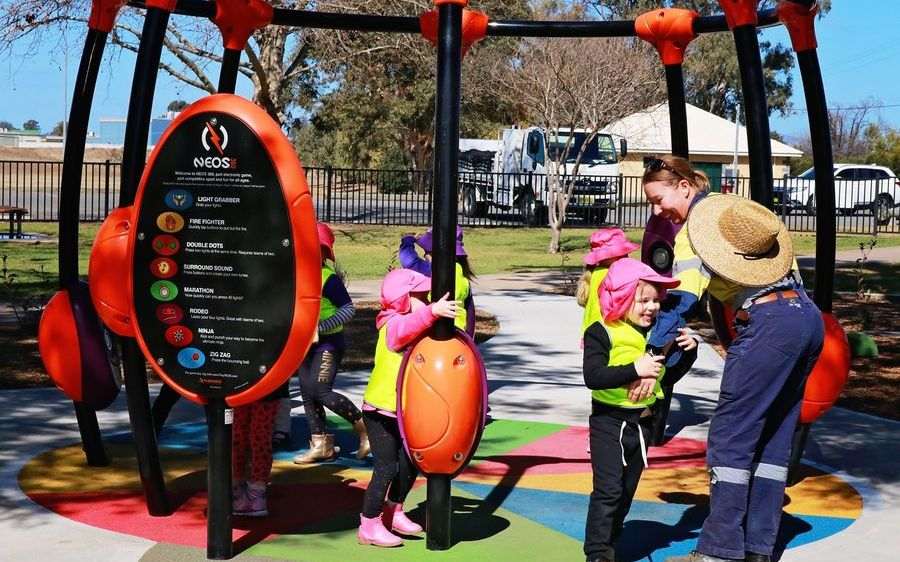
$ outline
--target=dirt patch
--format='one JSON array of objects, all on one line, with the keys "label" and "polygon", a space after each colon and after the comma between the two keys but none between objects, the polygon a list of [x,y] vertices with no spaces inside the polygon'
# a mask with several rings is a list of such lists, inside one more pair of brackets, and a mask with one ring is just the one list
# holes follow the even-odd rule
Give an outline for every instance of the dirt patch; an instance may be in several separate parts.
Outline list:
[{"label": "dirt patch", "polygon": [[[14,324],[5,324],[0,327],[0,389],[32,388],[53,386],[53,382],[45,373],[38,350],[37,339],[33,334],[25,334]],[[342,365],[342,370],[360,370],[372,368],[375,347],[378,336],[375,326],[375,318],[380,308],[378,304],[373,302],[356,302],[356,316],[345,328],[348,347]],[[496,334],[500,327],[496,317],[480,309],[476,309],[476,342],[480,343],[488,340]]]}]

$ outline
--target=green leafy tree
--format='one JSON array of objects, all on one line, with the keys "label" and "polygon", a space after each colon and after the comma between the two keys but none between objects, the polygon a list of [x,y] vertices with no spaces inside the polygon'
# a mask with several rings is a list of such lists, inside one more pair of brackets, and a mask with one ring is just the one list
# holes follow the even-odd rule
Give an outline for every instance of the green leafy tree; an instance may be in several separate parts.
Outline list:
[{"label": "green leafy tree", "polygon": [[16,128],[11,122],[4,120],[0,120],[0,129],[13,130],[17,129]]},{"label": "green leafy tree", "polygon": [[[741,97],[741,83],[733,36],[729,33],[702,34],[691,43],[684,63],[686,100],[690,103],[708,111],[731,120],[734,116]],[[794,64],[794,55],[791,46],[760,40],[760,47],[769,113],[778,112],[784,116],[791,109],[790,100],[794,86],[791,74]],[[722,10],[718,0],[585,0],[586,4],[600,17],[611,19],[630,19],[646,11],[662,7],[675,7],[693,9],[703,16],[721,14]],[[775,0],[760,1],[760,9],[775,8]],[[821,14],[830,10],[830,0],[825,0],[822,4]]]},{"label": "green leafy tree", "polygon": [[900,129],[893,128],[877,124],[871,124],[867,129],[865,134],[868,146],[868,150],[866,162],[882,165],[890,168],[896,173],[900,173]]},{"label": "green leafy tree", "polygon": [[28,131],[32,131],[39,130],[40,128],[38,121],[33,119],[29,119],[23,123],[22,129]]},{"label": "green leafy tree", "polygon": [[64,121],[58,121],[50,132],[50,136],[62,136],[64,133]]},{"label": "green leafy tree", "polygon": [[167,111],[172,111],[179,112],[183,110],[188,106],[188,102],[181,100],[174,100],[169,103],[167,107]]}]

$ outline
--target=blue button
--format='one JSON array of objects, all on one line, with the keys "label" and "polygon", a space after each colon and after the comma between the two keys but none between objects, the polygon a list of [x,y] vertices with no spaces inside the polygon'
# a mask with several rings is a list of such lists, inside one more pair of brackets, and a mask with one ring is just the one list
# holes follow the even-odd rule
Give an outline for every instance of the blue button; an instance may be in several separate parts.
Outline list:
[{"label": "blue button", "polygon": [[170,208],[174,210],[185,210],[191,207],[193,203],[193,197],[191,193],[182,189],[173,189],[167,193],[164,199],[165,204]]},{"label": "blue button", "polygon": [[183,349],[178,353],[177,358],[178,361],[181,366],[187,369],[197,369],[201,367],[205,364],[205,356],[203,352],[196,348],[192,347],[188,347]]}]

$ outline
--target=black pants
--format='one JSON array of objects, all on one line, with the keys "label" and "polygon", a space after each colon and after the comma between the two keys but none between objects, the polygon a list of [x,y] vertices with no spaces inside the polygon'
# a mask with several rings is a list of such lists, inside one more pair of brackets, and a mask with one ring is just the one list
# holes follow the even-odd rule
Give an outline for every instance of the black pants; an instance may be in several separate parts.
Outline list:
[{"label": "black pants", "polygon": [[417,477],[417,469],[407,455],[403,447],[397,419],[374,412],[365,411],[363,417],[368,433],[374,461],[372,477],[365,493],[362,514],[368,518],[376,517],[381,513],[385,497],[396,503],[403,503]]},{"label": "black pants", "polygon": [[584,551],[588,560],[615,560],[614,544],[621,532],[644,468],[641,440],[638,431],[643,432],[643,442],[647,443],[651,430],[651,417],[640,418],[640,411],[631,411],[601,406],[594,402],[594,412],[589,419],[591,458],[593,474],[593,490],[590,496],[585,533]]},{"label": "black pants", "polygon": [[309,427],[311,434],[321,434],[326,433],[325,406],[352,424],[361,419],[361,412],[349,399],[333,390],[334,381],[342,358],[342,351],[315,346],[310,351],[300,367],[299,372],[300,388]]}]

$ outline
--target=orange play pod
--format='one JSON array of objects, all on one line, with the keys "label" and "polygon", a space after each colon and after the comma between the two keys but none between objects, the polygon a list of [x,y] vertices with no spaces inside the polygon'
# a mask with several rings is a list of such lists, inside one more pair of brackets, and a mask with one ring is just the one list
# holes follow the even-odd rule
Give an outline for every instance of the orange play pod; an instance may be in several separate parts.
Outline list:
[{"label": "orange play pod", "polygon": [[[133,223],[133,206],[114,209],[103,222],[96,235],[90,256],[88,272],[91,298],[98,316],[109,329],[120,336],[134,337],[134,328],[131,322],[131,306],[130,281],[131,259],[128,249],[128,239]],[[165,243],[178,244],[160,236],[154,243]]]},{"label": "orange play pod", "polygon": [[849,344],[845,332],[833,314],[829,313],[822,313],[825,329],[825,337],[822,351],[807,381],[800,413],[800,423],[812,423],[822,415],[832,406],[839,396],[848,379],[849,375],[851,356]]},{"label": "orange play pod", "polygon": [[406,353],[398,379],[398,420],[405,447],[411,459],[425,475],[456,475],[465,467],[478,445],[484,427],[487,395],[486,377],[482,359],[473,340],[458,330],[454,338],[440,341],[427,337],[420,340]]}]

